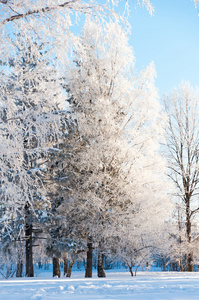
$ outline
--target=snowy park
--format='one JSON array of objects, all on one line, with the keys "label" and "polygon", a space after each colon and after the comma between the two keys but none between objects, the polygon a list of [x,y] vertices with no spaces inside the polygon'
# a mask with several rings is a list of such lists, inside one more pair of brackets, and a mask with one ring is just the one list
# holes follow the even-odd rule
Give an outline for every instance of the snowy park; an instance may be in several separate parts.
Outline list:
[{"label": "snowy park", "polygon": [[138,272],[136,277],[132,278],[130,277],[128,272],[123,272],[111,271],[107,273],[107,278],[100,279],[95,276],[91,279],[84,279],[84,274],[80,271],[76,271],[71,279],[50,278],[41,273],[39,276],[32,279],[20,279],[0,280],[0,299],[3,300],[11,299],[22,300],[54,300],[58,299],[79,300],[101,300],[105,299],[110,300],[136,299],[143,300],[183,300],[198,299],[199,287],[199,274],[197,273],[158,272]]},{"label": "snowy park", "polygon": [[10,0],[0,0],[0,300],[104,300],[186,300],[199,299],[199,83],[198,79],[199,61],[199,0]]},{"label": "snowy park", "polygon": [[198,299],[199,291],[199,273],[161,272],[138,272],[136,277],[131,278],[128,273],[130,272],[112,271],[107,272],[107,278],[100,279],[95,276],[92,279],[84,278],[84,273],[80,271],[75,271],[71,279],[52,278],[42,273],[33,279],[26,279],[22,278],[20,279],[0,280],[0,299],[3,300],[13,299],[18,300],[60,300],[64,299],[71,300],[130,300],[134,299],[145,300],[187,300]]}]

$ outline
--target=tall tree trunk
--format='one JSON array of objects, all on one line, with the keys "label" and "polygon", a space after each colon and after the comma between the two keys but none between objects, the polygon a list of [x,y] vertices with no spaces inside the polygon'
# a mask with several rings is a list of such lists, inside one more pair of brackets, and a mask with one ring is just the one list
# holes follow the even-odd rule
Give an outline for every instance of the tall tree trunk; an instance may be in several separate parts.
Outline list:
[{"label": "tall tree trunk", "polygon": [[194,265],[193,264],[193,254],[194,253],[190,252],[188,254],[188,269],[187,267],[188,272],[193,272]]},{"label": "tall tree trunk", "polygon": [[187,271],[187,254],[185,254],[184,263],[184,271]]},{"label": "tall tree trunk", "polygon": [[16,277],[22,277],[23,269],[23,261],[21,256],[19,253],[18,257],[17,266]]},{"label": "tall tree trunk", "polygon": [[29,207],[29,205],[26,205],[25,208],[25,231],[26,249],[26,276],[29,277],[34,277],[33,260],[33,255],[32,238],[32,222],[31,213]]},{"label": "tall tree trunk", "polygon": [[67,276],[68,270],[68,253],[65,253],[64,256],[64,276]]},{"label": "tall tree trunk", "polygon": [[98,277],[103,278],[101,277],[106,277],[104,267],[104,255],[100,249],[98,251],[98,264],[97,268],[98,272]]},{"label": "tall tree trunk", "polygon": [[57,277],[56,276],[60,278],[61,274],[60,269],[60,265],[59,258],[58,258],[54,256],[53,257],[53,277]]},{"label": "tall tree trunk", "polygon": [[179,236],[180,252],[179,267],[179,271],[182,272],[183,270],[183,257],[181,248],[182,242],[182,218],[181,213],[179,207],[178,208],[178,222]]},{"label": "tall tree trunk", "polygon": [[183,270],[183,262],[182,253],[180,253],[180,258],[179,267],[179,271],[182,272]]},{"label": "tall tree trunk", "polygon": [[129,268],[130,273],[133,278],[134,275],[133,270],[132,267],[133,269],[133,264],[131,262],[131,265],[127,263],[127,264]]},{"label": "tall tree trunk", "polygon": [[87,244],[88,249],[87,254],[87,262],[85,276],[87,278],[91,278],[92,276],[92,253],[93,249],[92,244],[92,240],[90,237],[89,240]]},{"label": "tall tree trunk", "polygon": [[17,250],[17,264],[16,277],[22,277],[23,273],[23,253],[24,255],[23,250],[24,250],[23,247],[23,241],[22,244],[20,240],[18,241],[19,243],[19,248]]},{"label": "tall tree trunk", "polygon": [[73,266],[75,262],[75,260],[72,260],[69,265],[67,275],[66,277],[70,278],[71,277],[72,269]]},{"label": "tall tree trunk", "polygon": [[[191,228],[190,211],[190,201],[191,200],[187,199],[186,216],[186,226],[187,240],[190,247],[191,245]],[[188,272],[192,272],[193,270],[194,265],[193,264],[193,254],[189,247],[188,251],[187,260],[187,270]]]},{"label": "tall tree trunk", "polygon": [[166,270],[166,266],[165,261],[163,256],[161,256],[162,260],[162,271],[165,271]]}]

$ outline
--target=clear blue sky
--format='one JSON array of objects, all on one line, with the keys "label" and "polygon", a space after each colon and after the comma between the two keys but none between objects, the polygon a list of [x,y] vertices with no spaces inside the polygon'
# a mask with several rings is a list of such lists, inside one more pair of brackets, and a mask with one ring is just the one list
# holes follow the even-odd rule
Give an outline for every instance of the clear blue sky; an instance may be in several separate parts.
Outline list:
[{"label": "clear blue sky", "polygon": [[136,65],[139,71],[143,67],[147,66],[151,61],[155,62],[157,74],[156,85],[158,87],[160,96],[164,93],[170,91],[173,87],[177,87],[182,80],[189,80],[192,86],[199,85],[199,20],[198,11],[194,8],[194,3],[189,0],[151,0],[155,8],[155,16],[150,16],[148,12],[140,6],[135,11],[133,3],[131,6],[131,11],[129,21],[132,27],[132,33],[130,39],[130,43],[134,48],[136,59]]}]

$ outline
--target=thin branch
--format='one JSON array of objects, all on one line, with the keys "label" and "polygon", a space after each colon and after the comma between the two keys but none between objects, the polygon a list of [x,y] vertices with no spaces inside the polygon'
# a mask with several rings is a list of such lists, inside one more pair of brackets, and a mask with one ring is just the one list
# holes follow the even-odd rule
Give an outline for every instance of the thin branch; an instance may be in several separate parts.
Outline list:
[{"label": "thin branch", "polygon": [[8,279],[8,277],[3,274],[4,273],[0,271],[0,274],[6,279]]},{"label": "thin branch", "polygon": [[19,117],[15,117],[17,118],[10,118],[5,120],[1,122],[0,123],[1,124],[5,123],[12,120],[21,120],[21,118]]},{"label": "thin branch", "polygon": [[[52,7],[47,7],[49,6],[40,9],[30,10],[27,12],[22,14],[18,14],[10,17],[6,19],[1,23],[4,24],[5,24],[15,20],[21,19],[27,17],[27,16],[42,13],[49,12],[55,10],[59,8],[63,8],[70,5],[71,4],[73,4],[79,0],[72,0],[74,1],[69,1],[62,4],[57,5]],[[73,7],[68,7],[71,8]]]}]

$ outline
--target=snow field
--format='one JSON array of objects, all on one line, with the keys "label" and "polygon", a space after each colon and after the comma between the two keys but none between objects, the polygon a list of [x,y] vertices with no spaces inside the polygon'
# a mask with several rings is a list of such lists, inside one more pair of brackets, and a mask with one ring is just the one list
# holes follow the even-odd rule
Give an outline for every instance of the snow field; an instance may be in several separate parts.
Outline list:
[{"label": "snow field", "polygon": [[65,299],[70,300],[124,300],[136,299],[139,300],[186,300],[199,299],[199,273],[193,273],[159,272],[138,272],[137,276],[132,278],[128,272],[108,272],[106,278],[99,279],[95,277],[90,279],[83,278],[85,272],[74,272],[72,279],[57,279],[59,278],[48,279],[44,277],[36,278],[0,280],[0,300],[54,300],[58,299],[61,300]]}]

